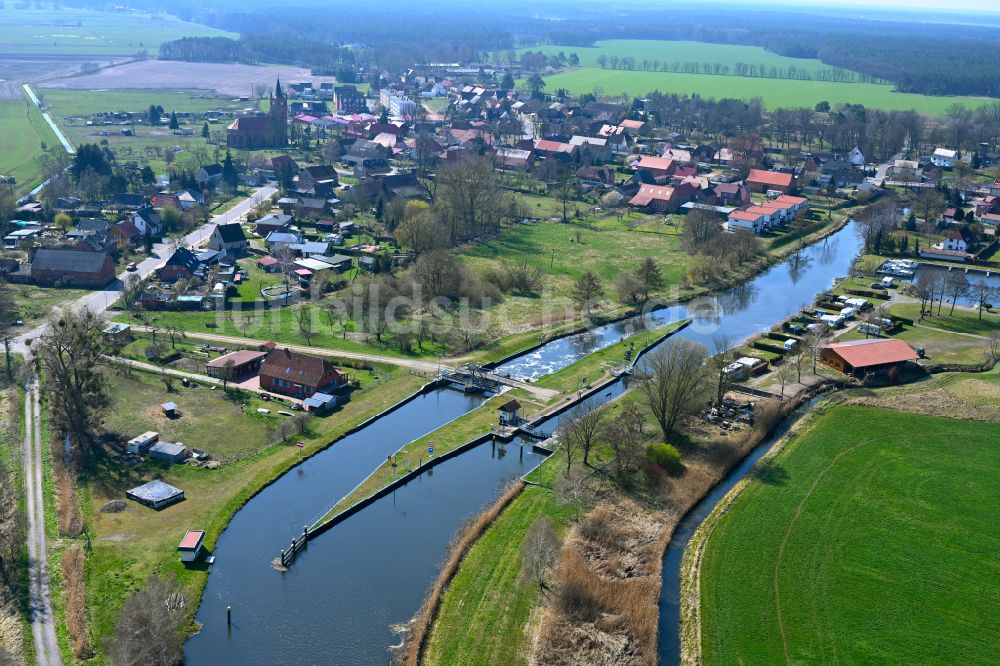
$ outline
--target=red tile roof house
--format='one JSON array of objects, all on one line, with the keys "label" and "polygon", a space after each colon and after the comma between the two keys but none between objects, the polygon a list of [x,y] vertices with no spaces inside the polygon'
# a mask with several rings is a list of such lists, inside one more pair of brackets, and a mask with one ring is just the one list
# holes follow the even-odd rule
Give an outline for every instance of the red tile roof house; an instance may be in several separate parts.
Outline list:
[{"label": "red tile roof house", "polygon": [[777,191],[786,194],[790,192],[794,184],[794,178],[792,174],[756,169],[752,169],[746,181],[748,188],[754,192],[758,192]]},{"label": "red tile roof house", "polygon": [[674,174],[676,167],[674,160],[667,158],[646,156],[641,158],[636,167],[637,170],[644,170],[649,172],[655,177],[668,177]]},{"label": "red tile roof house", "polygon": [[662,212],[675,212],[684,204],[694,199],[697,190],[689,183],[682,183],[675,186],[641,185],[637,194],[629,201],[629,205],[644,209]]},{"label": "red tile roof house", "polygon": [[898,339],[871,339],[832,344],[822,349],[820,358],[823,363],[845,374],[861,375],[889,369],[917,360],[918,355],[906,342]]},{"label": "red tile roof house", "polygon": [[339,387],[346,383],[347,375],[341,372],[333,365],[324,359],[295,352],[286,348],[276,350],[268,355],[261,367],[259,375],[261,389],[302,399],[310,397],[315,393],[326,389]]}]

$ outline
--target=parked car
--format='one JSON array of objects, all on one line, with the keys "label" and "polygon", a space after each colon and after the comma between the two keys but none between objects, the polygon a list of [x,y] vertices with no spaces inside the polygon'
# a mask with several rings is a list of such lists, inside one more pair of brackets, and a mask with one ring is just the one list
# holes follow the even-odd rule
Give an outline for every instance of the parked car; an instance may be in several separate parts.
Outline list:
[{"label": "parked car", "polygon": [[126,270],[132,272],[133,272],[137,270],[137,264],[134,262],[129,262],[126,266]]}]

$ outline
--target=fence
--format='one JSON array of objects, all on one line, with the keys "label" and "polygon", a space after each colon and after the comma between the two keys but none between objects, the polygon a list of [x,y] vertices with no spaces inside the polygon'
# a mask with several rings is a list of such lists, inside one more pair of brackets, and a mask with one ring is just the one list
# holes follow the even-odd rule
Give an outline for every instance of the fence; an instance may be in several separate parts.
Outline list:
[{"label": "fence", "polygon": [[292,540],[288,550],[282,550],[280,554],[281,565],[287,569],[295,559],[299,552],[303,551],[307,546],[309,535],[309,530],[308,526],[304,526],[302,535]]}]

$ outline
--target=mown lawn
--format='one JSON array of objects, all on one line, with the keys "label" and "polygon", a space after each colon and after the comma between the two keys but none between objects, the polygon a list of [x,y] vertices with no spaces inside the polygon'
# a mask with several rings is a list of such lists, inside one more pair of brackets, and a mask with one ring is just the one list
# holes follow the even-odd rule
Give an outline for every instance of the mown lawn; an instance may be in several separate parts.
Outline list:
[{"label": "mown lawn", "polygon": [[[131,468],[108,456],[93,463],[82,475],[80,494],[93,549],[88,555],[87,572],[88,609],[96,646],[112,635],[116,619],[130,591],[140,588],[151,573],[175,576],[188,592],[188,608],[195,612],[208,573],[202,568],[186,568],[177,561],[175,546],[186,530],[196,527],[208,531],[206,546],[209,551],[235,511],[260,487],[300,460],[343,435],[349,429],[416,391],[427,380],[401,373],[390,379],[372,380],[362,374],[363,388],[352,396],[351,401],[328,416],[311,420],[309,433],[294,437],[306,443],[304,448],[282,445],[267,446],[271,428],[281,416],[260,417],[255,413],[243,415],[216,391],[200,388],[168,394],[152,376],[112,377],[112,391],[119,401],[107,416],[108,428],[135,434],[158,429],[166,439],[183,434],[187,445],[219,452],[245,453],[249,456],[215,470],[199,469],[186,465],[149,462]],[[124,512],[103,514],[99,509],[110,499],[124,499],[124,490],[157,477],[184,490],[186,500],[156,512],[129,501]],[[179,403],[183,415],[176,423],[166,424],[148,409],[168,399]],[[131,391],[142,396],[133,400]],[[250,401],[252,409],[261,403]],[[135,412],[123,415],[125,408]]]},{"label": "mown lawn", "polygon": [[[981,319],[978,310],[966,309],[958,307],[950,314],[950,304],[945,303],[941,310],[941,315],[937,314],[938,310],[936,304],[933,309],[933,315],[924,317],[920,324],[948,332],[987,336],[1000,329],[1000,318],[996,314],[984,310]],[[919,304],[904,303],[895,305],[891,308],[891,313],[895,315],[916,321],[920,320],[920,308]]]},{"label": "mown lawn", "polygon": [[718,523],[710,536],[701,571],[702,647],[705,664],[760,663],[990,663],[1000,647],[1000,601],[994,592],[1000,585],[1000,572],[995,565],[1000,539],[995,516],[1000,515],[1000,430],[993,424],[916,415],[869,407],[833,407],[823,414],[770,463]]}]

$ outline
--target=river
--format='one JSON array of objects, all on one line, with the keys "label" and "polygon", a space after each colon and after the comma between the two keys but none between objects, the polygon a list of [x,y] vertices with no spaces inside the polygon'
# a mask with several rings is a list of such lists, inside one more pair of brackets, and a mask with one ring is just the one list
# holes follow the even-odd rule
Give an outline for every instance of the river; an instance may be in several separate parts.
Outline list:
[{"label": "river", "polygon": [[[449,389],[437,389],[397,409],[294,468],[251,500],[237,513],[216,544],[216,555],[197,617],[203,629],[186,642],[188,664],[270,663],[377,664],[388,662],[388,647],[398,641],[388,627],[408,620],[416,612],[451,539],[464,520],[492,502],[507,479],[527,472],[542,461],[518,438],[501,448],[485,444],[434,468],[313,541],[285,574],[275,571],[270,562],[295,533],[296,526],[310,524],[333,501],[344,495],[392,451],[481,404],[482,398],[466,396]],[[852,224],[843,230],[762,273],[748,284],[727,290],[717,296],[652,312],[639,319],[611,324],[551,342],[497,368],[514,376],[533,378],[560,369],[642,327],[653,327],[691,317],[694,323],[676,335],[711,346],[719,333],[736,342],[771,327],[801,309],[848,271],[859,247]],[[620,394],[625,386],[619,381],[589,400],[595,404]],[[548,432],[558,427],[558,416],[541,425]],[[233,627],[226,626],[226,606],[233,606]]]}]

